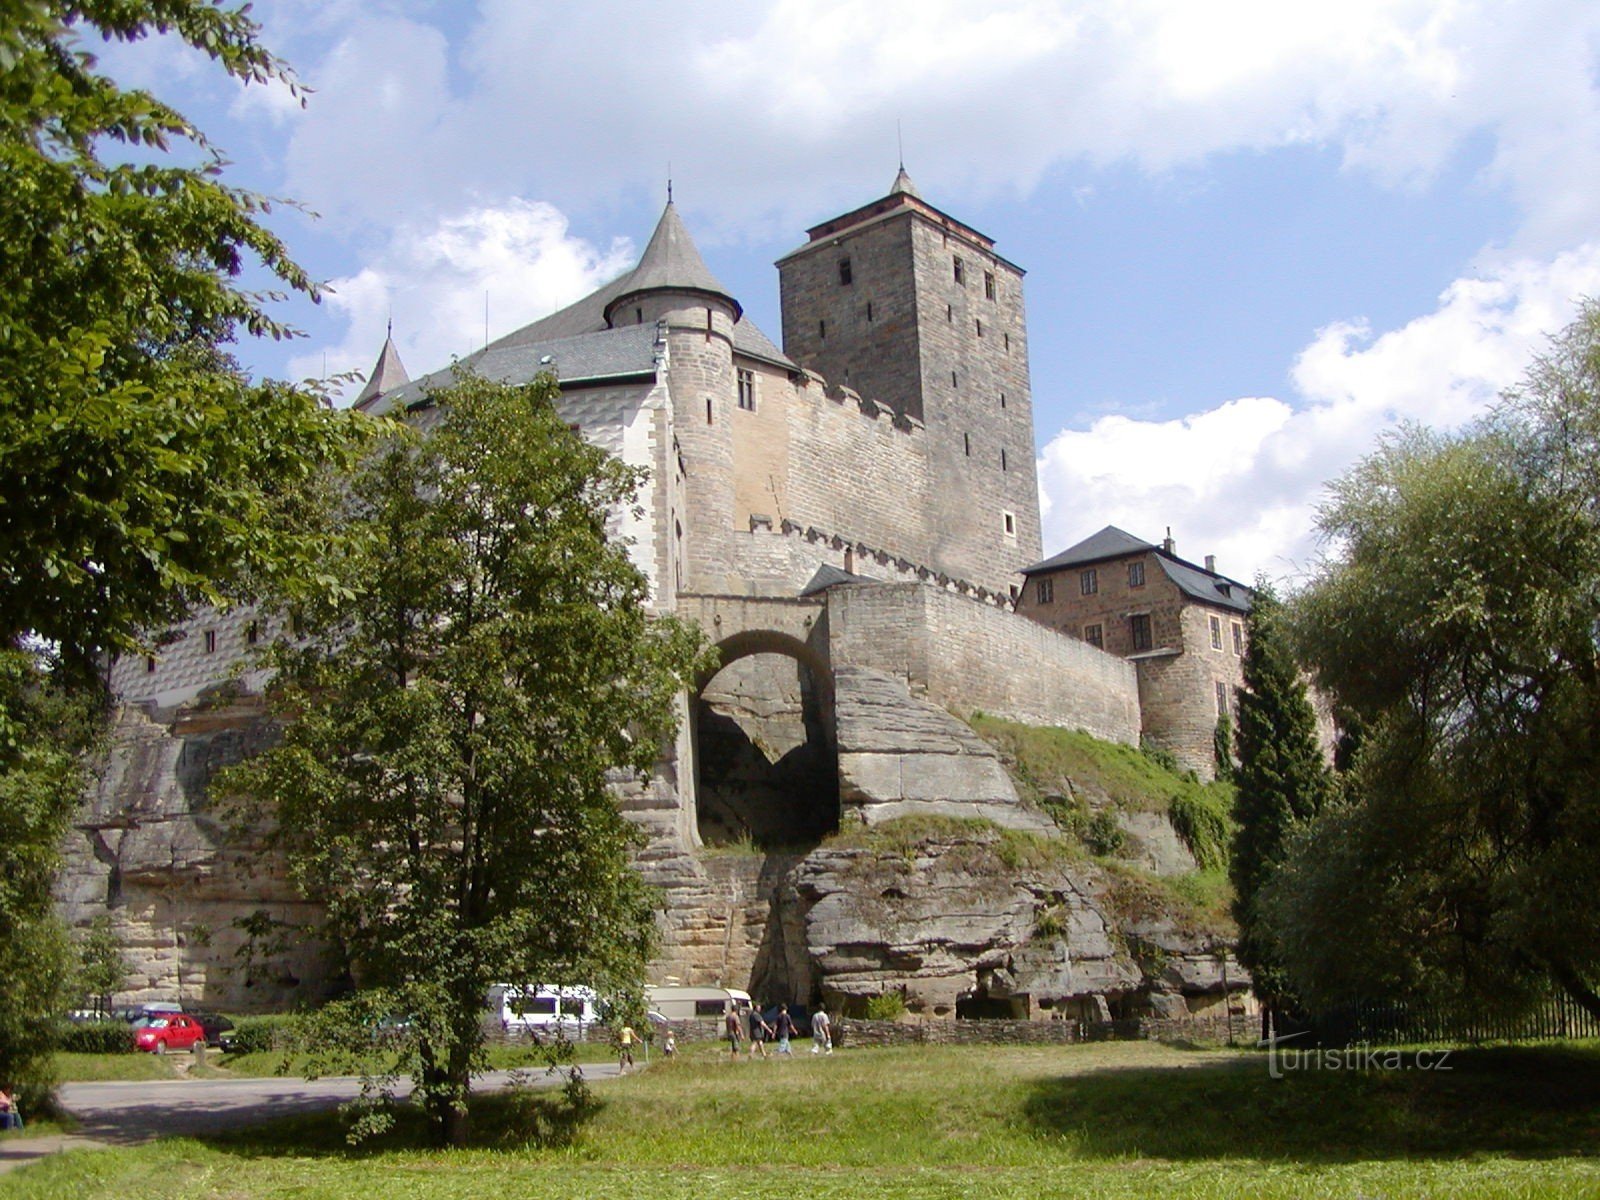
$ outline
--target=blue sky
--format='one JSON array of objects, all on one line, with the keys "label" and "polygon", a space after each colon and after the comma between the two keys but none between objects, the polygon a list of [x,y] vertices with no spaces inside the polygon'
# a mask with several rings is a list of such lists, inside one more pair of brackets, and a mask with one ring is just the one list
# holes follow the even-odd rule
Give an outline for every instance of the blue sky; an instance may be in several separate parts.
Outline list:
[{"label": "blue sky", "polygon": [[679,205],[713,269],[769,335],[780,334],[774,259],[802,241],[804,228],[883,194],[895,173],[899,122],[907,166],[926,199],[995,237],[998,251],[1025,267],[1046,554],[1113,522],[1154,541],[1171,525],[1181,552],[1247,578],[1259,570],[1291,581],[1314,557],[1313,516],[1320,489],[1399,419],[1455,427],[1483,410],[1587,294],[1600,294],[1600,6],[1569,0],[1491,3],[1276,0],[956,3],[952,0],[719,0],[695,4],[265,0],[254,7],[267,41],[314,91],[303,109],[280,88],[240,89],[194,55],[158,41],[107,50],[106,66],[177,104],[229,153],[233,182],[303,201],[320,219],[283,211],[273,218],[301,262],[335,289],[323,306],[290,305],[284,314],[309,336],[289,345],[243,346],[241,357],[260,373],[296,376],[371,367],[390,312],[405,365],[416,375],[482,343],[485,292],[495,337],[568,302],[632,263],[658,217],[670,161]]}]

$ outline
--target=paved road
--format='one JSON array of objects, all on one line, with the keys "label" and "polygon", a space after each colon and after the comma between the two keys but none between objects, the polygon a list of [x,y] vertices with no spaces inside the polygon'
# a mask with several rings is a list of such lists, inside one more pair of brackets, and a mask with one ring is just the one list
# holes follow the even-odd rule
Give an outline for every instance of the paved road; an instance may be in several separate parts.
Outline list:
[{"label": "paved road", "polygon": [[[59,1150],[132,1144],[165,1135],[201,1135],[293,1114],[330,1109],[359,1094],[360,1080],[352,1076],[309,1080],[286,1078],[216,1079],[181,1079],[125,1083],[67,1083],[60,1088],[63,1104],[80,1125],[75,1134],[41,1138],[9,1137],[0,1141],[0,1173]],[[475,1080],[475,1090],[496,1090],[509,1084],[510,1072],[492,1072]],[[584,1064],[584,1075],[591,1080],[617,1076],[616,1064]],[[560,1080],[541,1071],[529,1071],[525,1077],[532,1086],[555,1086]]]}]

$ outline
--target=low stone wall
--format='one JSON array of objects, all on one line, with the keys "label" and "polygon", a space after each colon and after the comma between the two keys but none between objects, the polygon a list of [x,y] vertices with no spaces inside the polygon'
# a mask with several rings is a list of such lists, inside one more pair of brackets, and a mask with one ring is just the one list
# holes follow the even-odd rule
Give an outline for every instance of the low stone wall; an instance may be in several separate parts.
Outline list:
[{"label": "low stone wall", "polygon": [[[835,1044],[840,1046],[870,1047],[913,1045],[1008,1044],[1059,1044],[1119,1040],[1187,1040],[1219,1043],[1231,1040],[1226,1015],[1209,1015],[1176,1019],[1141,1018],[1103,1022],[1071,1020],[958,1020],[915,1023],[847,1018],[835,1019]],[[1234,1043],[1253,1038],[1254,1022],[1235,1018],[1231,1039]]]}]

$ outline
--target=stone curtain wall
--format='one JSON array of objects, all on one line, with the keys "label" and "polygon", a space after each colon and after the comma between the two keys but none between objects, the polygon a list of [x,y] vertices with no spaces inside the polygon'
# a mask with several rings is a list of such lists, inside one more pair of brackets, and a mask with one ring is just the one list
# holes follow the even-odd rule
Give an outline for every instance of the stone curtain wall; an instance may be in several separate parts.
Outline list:
[{"label": "stone curtain wall", "polygon": [[837,588],[830,593],[831,652],[834,663],[868,667],[901,677],[933,702],[963,711],[979,710],[1028,723],[1081,729],[1107,740],[1137,745],[1140,729],[1139,695],[1133,665],[1002,609],[943,590],[915,583]]}]

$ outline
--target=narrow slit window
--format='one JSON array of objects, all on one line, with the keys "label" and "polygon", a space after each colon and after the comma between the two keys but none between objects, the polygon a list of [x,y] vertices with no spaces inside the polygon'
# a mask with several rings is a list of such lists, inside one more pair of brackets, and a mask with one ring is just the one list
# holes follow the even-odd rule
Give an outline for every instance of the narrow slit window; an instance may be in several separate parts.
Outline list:
[{"label": "narrow slit window", "polygon": [[214,653],[217,645],[217,638],[215,630],[209,629],[204,632],[204,648],[206,653]]},{"label": "narrow slit window", "polygon": [[712,425],[714,422],[713,401],[711,397],[707,397],[705,402],[706,406],[706,420],[708,425]]},{"label": "narrow slit window", "polygon": [[1007,452],[1003,446],[1000,450],[1000,463],[1002,471],[1004,472],[1008,470]]},{"label": "narrow slit window", "polygon": [[970,457],[971,453],[971,444],[970,433],[963,433],[964,445],[964,452],[966,456]]}]

